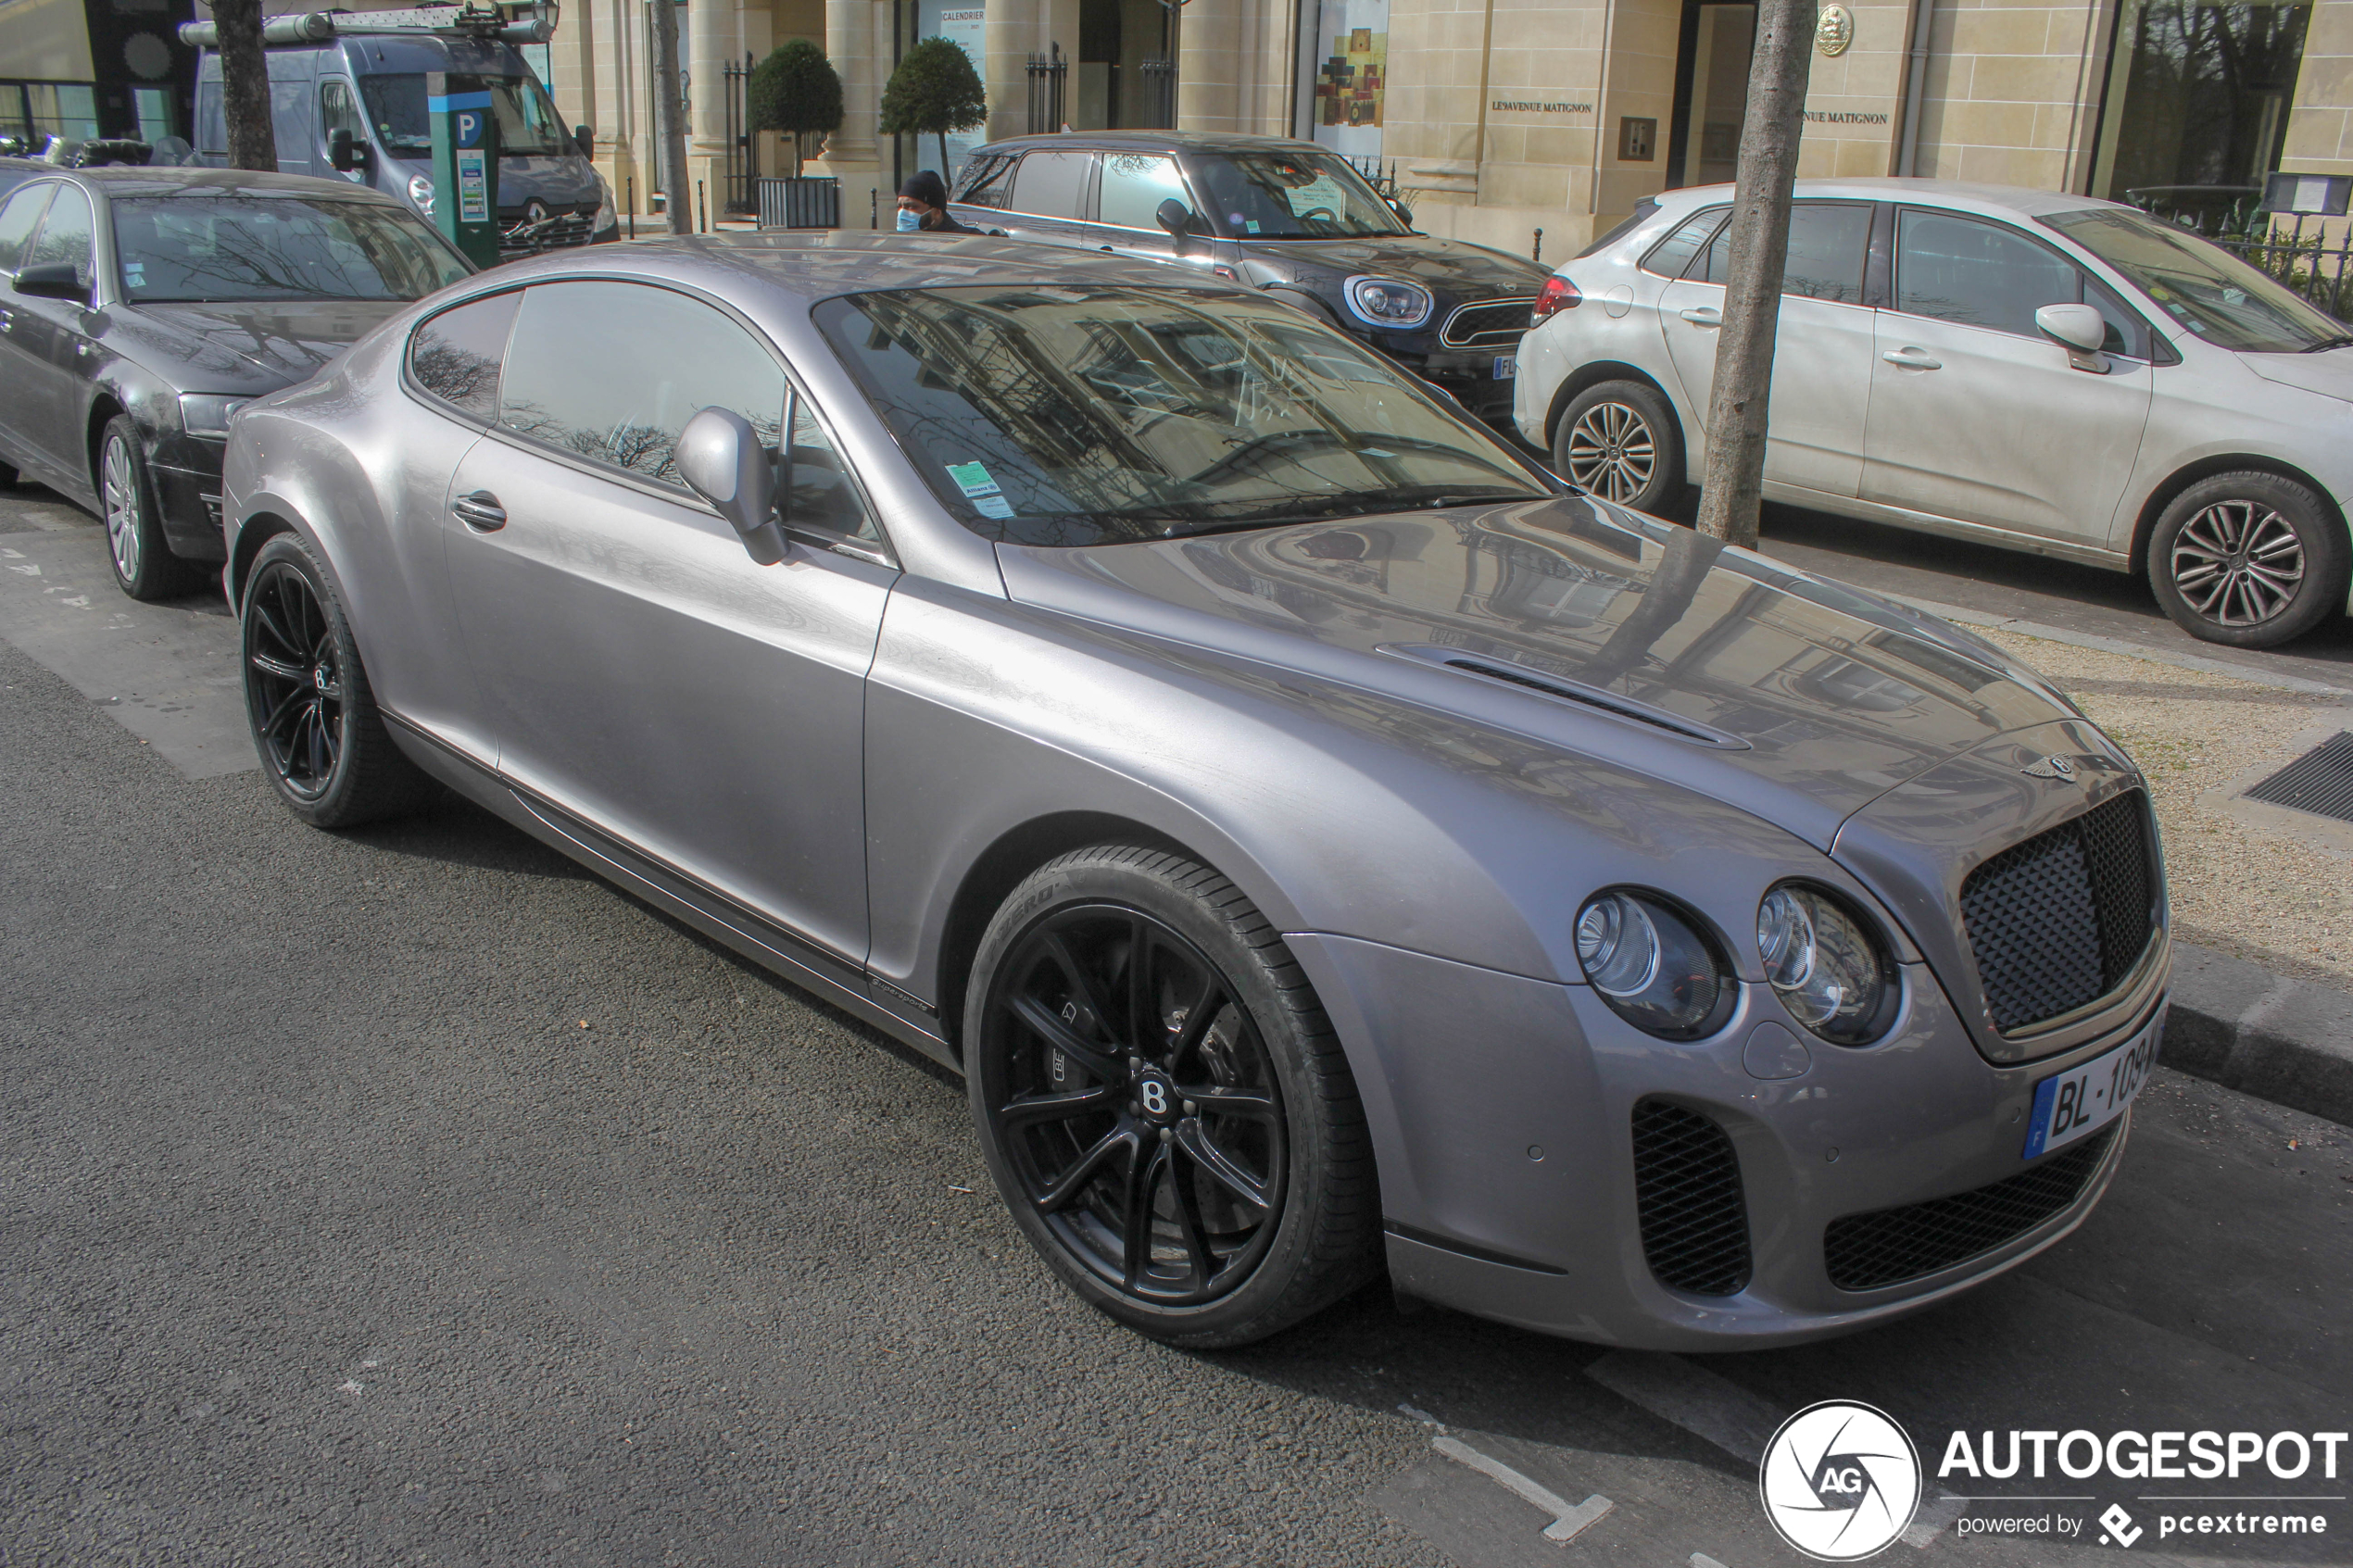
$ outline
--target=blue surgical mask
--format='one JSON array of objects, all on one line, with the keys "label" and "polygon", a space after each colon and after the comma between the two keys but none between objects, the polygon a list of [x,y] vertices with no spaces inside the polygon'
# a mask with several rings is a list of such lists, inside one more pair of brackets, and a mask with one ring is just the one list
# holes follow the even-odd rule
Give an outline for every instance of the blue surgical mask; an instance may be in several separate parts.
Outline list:
[{"label": "blue surgical mask", "polygon": [[896,231],[902,232],[916,232],[921,229],[921,215],[910,210],[900,209],[897,214]]}]

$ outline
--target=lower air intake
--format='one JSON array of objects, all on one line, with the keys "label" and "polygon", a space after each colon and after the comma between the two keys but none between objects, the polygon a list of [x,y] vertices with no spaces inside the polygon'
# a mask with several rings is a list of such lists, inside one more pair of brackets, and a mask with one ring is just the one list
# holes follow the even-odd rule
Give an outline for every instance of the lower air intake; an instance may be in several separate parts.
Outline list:
[{"label": "lower air intake", "polygon": [[1825,1232],[1825,1263],[1831,1284],[1849,1292],[1877,1289],[1931,1274],[1987,1253],[2060,1213],[2078,1198],[2115,1136],[2114,1126],[2088,1135],[2076,1144],[2008,1178],[1971,1191],[1895,1209],[1833,1220]]},{"label": "lower air intake", "polygon": [[1645,1099],[1634,1107],[1632,1126],[1638,1215],[1646,1260],[1655,1278],[1671,1288],[1700,1296],[1730,1296],[1744,1288],[1751,1275],[1751,1257],[1741,1173],[1730,1138],[1718,1123],[1701,1113],[1660,1100]]}]

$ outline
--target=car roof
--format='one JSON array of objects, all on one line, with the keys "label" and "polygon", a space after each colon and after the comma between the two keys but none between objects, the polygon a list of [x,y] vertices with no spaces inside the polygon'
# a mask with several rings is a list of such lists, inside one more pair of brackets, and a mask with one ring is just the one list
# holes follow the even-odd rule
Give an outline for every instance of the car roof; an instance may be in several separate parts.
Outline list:
[{"label": "car roof", "polygon": [[346,181],[247,170],[183,166],[162,167],[103,166],[90,169],[44,168],[44,172],[76,179],[103,190],[108,197],[156,196],[195,191],[243,195],[331,196],[401,207],[406,206],[388,194]]},{"label": "car roof", "polygon": [[[1794,185],[1794,198],[1910,201],[1977,210],[1991,209],[2031,218],[2066,211],[2113,208],[2120,204],[2090,197],[2022,187],[1917,178],[1881,177],[1874,178],[1800,179]],[[1655,197],[1661,206],[1697,207],[1730,201],[1735,188],[1730,183],[1678,188]]]},{"label": "car roof", "polygon": [[975,153],[1061,148],[1078,151],[1105,149],[1176,152],[1203,152],[1327,151],[1316,144],[1293,138],[1227,132],[1155,130],[1107,130],[1035,134],[998,140],[974,149]]},{"label": "car roof", "polygon": [[719,293],[748,281],[773,292],[812,301],[848,293],[976,285],[1132,284],[1160,289],[1192,287],[1214,292],[1249,293],[1208,273],[1177,274],[1164,261],[1134,260],[1062,246],[984,236],[925,237],[878,232],[823,231],[688,236],[552,251],[497,268],[496,278],[510,282],[584,271],[698,284]]}]

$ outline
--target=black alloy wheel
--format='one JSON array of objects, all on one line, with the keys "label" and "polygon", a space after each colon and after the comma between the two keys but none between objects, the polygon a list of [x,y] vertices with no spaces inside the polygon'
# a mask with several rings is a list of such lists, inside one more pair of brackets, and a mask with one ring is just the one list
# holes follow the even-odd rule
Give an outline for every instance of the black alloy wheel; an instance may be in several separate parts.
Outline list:
[{"label": "black alloy wheel", "polygon": [[966,1064],[976,1121],[993,1177],[1027,1238],[1081,1297],[1132,1328],[1175,1343],[1210,1348],[1258,1340],[1321,1308],[1371,1273],[1378,1218],[1364,1119],[1338,1043],[1278,935],[1224,877],[1180,856],[1131,846],[1098,846],[1051,861],[1013,894],[982,940],[966,1011]]}]

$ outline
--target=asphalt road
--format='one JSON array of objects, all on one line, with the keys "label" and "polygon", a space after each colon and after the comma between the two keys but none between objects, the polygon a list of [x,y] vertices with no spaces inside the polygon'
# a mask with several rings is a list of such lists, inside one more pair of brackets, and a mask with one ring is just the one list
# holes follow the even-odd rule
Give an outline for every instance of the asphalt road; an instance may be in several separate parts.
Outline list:
[{"label": "asphalt road", "polygon": [[[1792,1563],[1755,1503],[1755,1436],[1818,1399],[1868,1399],[1902,1421],[1932,1464],[1953,1429],[2345,1431],[2353,1410],[2353,1132],[2161,1072],[2143,1098],[2119,1184],[2083,1229],[2004,1280],[1910,1322],[1819,1348],[1721,1358],[1628,1357],[1433,1311],[1403,1316],[1380,1287],[1246,1353],[1183,1354],[1133,1337],[1073,1302],[1025,1249],[987,1185],[959,1085],[469,807],[341,835],[302,828],[221,740],[236,719],[231,627],[216,601],[136,607],[105,582],[101,535],[70,509],[0,496],[0,1563],[840,1563],[1430,1565]],[[1972,1495],[2082,1493],[2070,1502],[1939,1504],[1882,1562],[2072,1562],[2114,1547],[1960,1536],[1952,1514],[2136,1512],[2134,1557],[2163,1556],[2141,1482],[1953,1485]],[[2198,1562],[2353,1562],[2353,1508],[2322,1500],[2330,1533],[2286,1545],[2199,1540]],[[1565,1547],[1541,1539],[1552,1514],[1438,1446],[1442,1437],[1592,1517]],[[2257,1474],[2214,1491],[2341,1498],[2353,1485]]]}]

